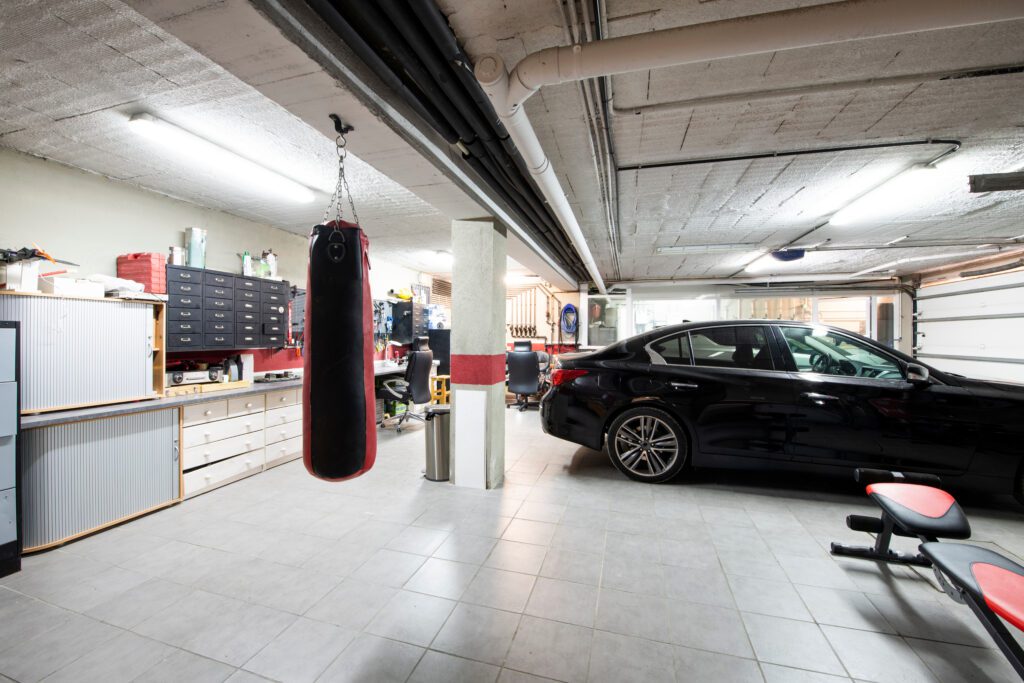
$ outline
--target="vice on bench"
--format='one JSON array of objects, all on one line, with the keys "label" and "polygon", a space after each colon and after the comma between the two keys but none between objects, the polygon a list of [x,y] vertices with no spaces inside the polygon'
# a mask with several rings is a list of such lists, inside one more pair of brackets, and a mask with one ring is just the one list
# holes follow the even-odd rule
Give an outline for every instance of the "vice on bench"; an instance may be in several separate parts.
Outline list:
[{"label": "vice on bench", "polygon": [[890,548],[893,536],[917,538],[923,542],[935,541],[939,538],[965,539],[970,537],[970,526],[961,508],[949,494],[937,487],[941,484],[939,477],[932,475],[859,468],[855,472],[855,480],[865,485],[868,494],[881,509],[881,518],[850,514],[845,521],[851,530],[876,534],[874,546],[852,546],[833,542],[830,549],[833,555],[926,567],[932,567],[932,562],[922,554],[901,553]]}]

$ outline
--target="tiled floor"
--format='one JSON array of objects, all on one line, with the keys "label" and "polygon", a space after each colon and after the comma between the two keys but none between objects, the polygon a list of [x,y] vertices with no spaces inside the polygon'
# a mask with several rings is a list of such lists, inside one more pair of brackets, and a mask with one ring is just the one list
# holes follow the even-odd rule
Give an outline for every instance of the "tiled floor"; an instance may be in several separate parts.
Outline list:
[{"label": "tiled floor", "polygon": [[[672,485],[652,486],[629,482],[611,468],[603,455],[543,436],[534,413],[508,413],[508,481],[503,489],[485,493],[422,480],[423,427],[382,434],[377,464],[370,475],[335,485],[316,481],[295,462],[49,553],[27,558],[22,573],[0,580],[0,673],[19,681],[439,681],[766,681],[770,683],[848,681],[1014,681],[1013,673],[968,610],[942,595],[926,572],[829,557],[831,539],[866,540],[843,527],[845,514],[871,508],[849,485],[815,482],[787,488],[760,475],[703,473]],[[1024,518],[1019,509],[968,506],[977,541],[1024,556]]]}]

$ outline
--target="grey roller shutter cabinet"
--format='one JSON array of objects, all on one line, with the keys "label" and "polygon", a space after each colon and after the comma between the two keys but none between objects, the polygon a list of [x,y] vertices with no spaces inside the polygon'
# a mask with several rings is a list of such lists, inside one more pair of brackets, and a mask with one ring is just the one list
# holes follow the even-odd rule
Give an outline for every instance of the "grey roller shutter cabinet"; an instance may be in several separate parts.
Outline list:
[{"label": "grey roller shutter cabinet", "polygon": [[160,410],[25,430],[23,434],[21,495],[23,502],[23,544],[26,550],[48,545],[179,499],[178,428],[178,409]]},{"label": "grey roller shutter cabinet", "polygon": [[77,299],[43,296],[0,295],[0,319],[19,321],[21,325],[21,411],[30,412],[63,407],[117,402],[148,397],[153,394],[153,305],[135,302]]}]

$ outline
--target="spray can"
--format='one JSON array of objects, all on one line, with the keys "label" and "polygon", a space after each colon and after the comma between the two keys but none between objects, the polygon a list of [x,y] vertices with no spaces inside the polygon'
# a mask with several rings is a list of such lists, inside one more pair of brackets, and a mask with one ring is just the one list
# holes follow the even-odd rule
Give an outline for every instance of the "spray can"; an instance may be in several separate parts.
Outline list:
[{"label": "spray can", "polygon": [[245,251],[242,256],[242,275],[250,277],[253,275],[252,258],[249,252]]}]

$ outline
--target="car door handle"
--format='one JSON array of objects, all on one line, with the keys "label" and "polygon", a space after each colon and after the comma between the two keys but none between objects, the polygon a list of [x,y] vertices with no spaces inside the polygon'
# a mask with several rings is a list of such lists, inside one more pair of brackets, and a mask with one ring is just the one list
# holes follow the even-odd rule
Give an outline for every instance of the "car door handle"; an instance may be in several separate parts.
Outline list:
[{"label": "car door handle", "polygon": [[823,405],[828,402],[837,401],[841,400],[838,397],[830,395],[812,392],[806,392],[801,394],[801,397],[808,400],[817,405]]},{"label": "car door handle", "polygon": [[682,389],[691,390],[699,388],[698,384],[686,382],[670,382],[670,387],[677,389]]}]

